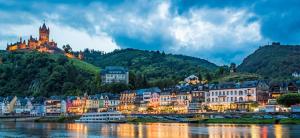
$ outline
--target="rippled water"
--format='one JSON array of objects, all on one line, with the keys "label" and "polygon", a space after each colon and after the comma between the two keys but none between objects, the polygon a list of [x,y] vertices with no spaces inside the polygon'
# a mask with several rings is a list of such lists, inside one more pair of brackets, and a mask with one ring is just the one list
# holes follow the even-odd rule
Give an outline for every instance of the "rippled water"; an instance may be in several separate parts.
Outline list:
[{"label": "rippled water", "polygon": [[261,137],[265,138],[270,137],[285,137],[283,138],[291,137],[300,138],[300,125],[243,125],[221,124],[199,124],[177,123],[151,123],[129,124],[116,124],[94,123],[87,124],[81,123],[41,123],[19,122],[4,122],[0,124],[0,137],[76,137],[80,138],[85,137],[133,137],[145,138],[146,137],[153,138],[157,137],[168,138],[168,137],[173,138],[204,137],[210,137],[215,138],[222,137],[226,138],[229,137]]}]

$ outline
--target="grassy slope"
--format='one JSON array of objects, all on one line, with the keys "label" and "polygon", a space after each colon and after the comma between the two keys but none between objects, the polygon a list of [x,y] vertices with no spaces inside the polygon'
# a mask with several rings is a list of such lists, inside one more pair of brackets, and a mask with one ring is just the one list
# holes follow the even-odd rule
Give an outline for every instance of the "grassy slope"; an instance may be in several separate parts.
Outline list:
[{"label": "grassy slope", "polygon": [[[92,74],[99,74],[100,72],[100,68],[93,65],[89,63],[82,61],[78,59],[74,59],[68,58],[69,59],[69,63],[70,62],[75,66],[84,71],[88,72]],[[58,54],[49,54],[51,59],[57,60],[60,55]]]},{"label": "grassy slope", "polygon": [[74,66],[78,67],[78,68],[90,73],[95,74],[99,74],[100,72],[100,68],[86,62],[76,59],[70,59],[69,62],[71,62]]},{"label": "grassy slope", "polygon": [[262,79],[262,76],[252,73],[248,73],[238,72],[239,73],[235,73],[227,75],[223,77],[221,77],[215,80],[215,81],[222,82],[240,81],[254,80],[261,79]]}]

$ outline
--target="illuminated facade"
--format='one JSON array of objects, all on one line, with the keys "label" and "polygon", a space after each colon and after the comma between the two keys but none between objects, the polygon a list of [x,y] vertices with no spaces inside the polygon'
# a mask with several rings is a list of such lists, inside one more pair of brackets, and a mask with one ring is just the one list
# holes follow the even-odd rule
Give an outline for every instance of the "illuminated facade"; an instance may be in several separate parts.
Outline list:
[{"label": "illuminated facade", "polygon": [[86,106],[87,100],[87,96],[83,96],[85,97],[68,97],[67,102],[67,112],[73,114],[82,114],[86,112],[87,112],[87,108]]},{"label": "illuminated facade", "polygon": [[192,89],[191,93],[191,97],[192,99],[190,103],[189,102],[189,107],[188,112],[192,113],[196,113],[203,112],[204,110],[205,94],[207,91],[208,93],[208,85],[201,85],[197,86],[198,87]]},{"label": "illuminated facade", "polygon": [[8,44],[6,50],[11,51],[30,51],[35,50],[40,52],[53,53],[59,53],[63,54],[69,58],[77,58],[81,60],[84,58],[83,52],[81,52],[81,51],[74,54],[73,52],[68,52],[70,53],[65,52],[59,48],[58,49],[56,41],[50,40],[50,29],[44,23],[39,29],[39,38],[33,38],[31,35],[30,37],[27,41],[27,42],[24,40],[22,40],[22,36],[19,41],[15,43]]},{"label": "illuminated facade", "polygon": [[62,104],[61,106],[61,100],[57,98],[51,98],[46,100],[44,106],[45,104],[45,111],[46,115],[60,115],[61,113]]},{"label": "illuminated facade", "polygon": [[135,91],[131,90],[126,90],[128,91],[121,92],[120,97],[120,103],[118,107],[118,110],[124,112],[130,112],[134,111],[135,107],[136,93]]},{"label": "illuminated facade", "polygon": [[57,47],[57,43],[53,41],[50,41],[49,38],[50,34],[50,30],[44,23],[39,29],[39,39],[35,38],[34,39],[31,35],[27,42],[21,38],[20,37],[20,41],[13,44],[9,44],[7,45],[7,49],[8,51],[25,50],[36,50],[40,52],[54,53],[55,52],[62,52],[62,50],[58,48]]},{"label": "illuminated facade", "polygon": [[252,103],[258,103],[263,104],[267,102],[268,98],[268,86],[265,82],[261,81],[244,81],[246,82],[238,83],[230,83],[232,82],[226,83],[218,84],[210,86],[210,88],[208,92],[206,92],[205,99],[206,104],[214,111],[236,110],[250,110],[250,107]]},{"label": "illuminated facade", "polygon": [[192,96],[190,90],[185,87],[181,87],[183,88],[172,88],[164,89],[162,93],[161,91],[160,98],[160,112],[162,113],[166,112],[167,113],[187,113],[188,111],[189,105],[192,100]]}]

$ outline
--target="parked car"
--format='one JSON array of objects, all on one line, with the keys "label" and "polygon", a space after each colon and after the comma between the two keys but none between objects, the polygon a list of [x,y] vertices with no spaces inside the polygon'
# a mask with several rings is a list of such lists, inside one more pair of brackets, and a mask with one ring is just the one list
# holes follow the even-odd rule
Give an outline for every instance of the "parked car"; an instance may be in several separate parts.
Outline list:
[{"label": "parked car", "polygon": [[253,117],[252,115],[252,118],[259,119],[263,119],[263,117],[258,115],[254,115]]},{"label": "parked car", "polygon": [[231,115],[225,115],[224,118],[233,118],[233,116]]},{"label": "parked car", "polygon": [[225,117],[220,115],[215,115],[217,116],[213,116],[215,117],[213,118],[220,119]]},{"label": "parked car", "polygon": [[300,115],[298,114],[293,114],[292,113],[291,118],[296,119],[300,119]]},{"label": "parked car", "polygon": [[242,117],[238,115],[234,115],[231,117],[237,119]]},{"label": "parked car", "polygon": [[282,115],[278,115],[274,118],[279,119],[285,119],[289,118],[289,117]]},{"label": "parked car", "polygon": [[266,119],[271,119],[274,118],[270,115],[264,115],[263,118]]}]

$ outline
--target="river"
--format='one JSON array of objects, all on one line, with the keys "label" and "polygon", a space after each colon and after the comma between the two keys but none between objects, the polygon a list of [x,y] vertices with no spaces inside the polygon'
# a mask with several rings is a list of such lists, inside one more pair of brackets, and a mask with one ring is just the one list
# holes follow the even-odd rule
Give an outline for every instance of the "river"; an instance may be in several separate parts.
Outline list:
[{"label": "river", "polygon": [[43,123],[21,122],[2,122],[0,125],[0,137],[30,137],[34,138],[45,137],[73,137],[77,138],[92,137],[98,138],[99,137],[110,137],[114,138],[118,137],[127,138],[131,137],[146,138],[146,137],[151,138],[161,137],[162,138],[185,138],[192,137],[199,138],[199,137],[203,138],[210,137],[215,138],[222,137],[226,138],[229,137],[257,138],[261,137],[265,138],[270,137],[275,137],[279,138],[282,137],[286,138],[290,137],[299,138],[300,136],[300,125],[259,125],[251,124],[247,125],[225,124],[199,124],[177,123],[158,123],[122,124],[116,124],[94,123],[87,124],[81,123]]}]

